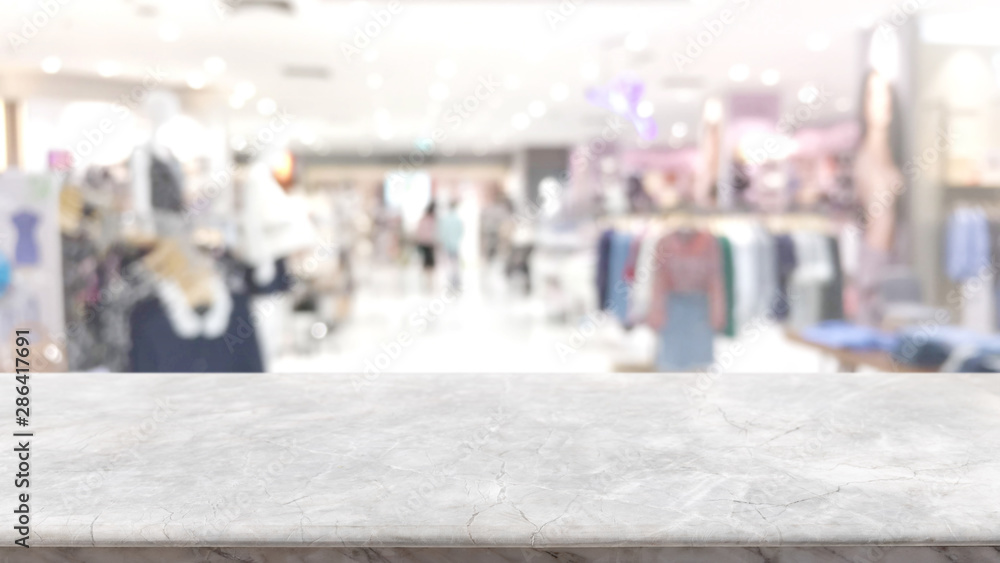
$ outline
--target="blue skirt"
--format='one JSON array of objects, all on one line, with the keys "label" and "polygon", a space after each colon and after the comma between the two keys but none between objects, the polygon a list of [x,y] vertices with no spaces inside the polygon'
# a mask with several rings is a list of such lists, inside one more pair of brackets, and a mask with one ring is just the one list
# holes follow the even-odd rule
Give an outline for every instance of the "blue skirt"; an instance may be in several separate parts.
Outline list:
[{"label": "blue skirt", "polygon": [[703,293],[671,293],[664,304],[666,311],[666,323],[660,330],[658,337],[656,367],[658,371],[687,371],[708,367],[714,362],[714,334],[709,317],[709,307],[707,295]]}]

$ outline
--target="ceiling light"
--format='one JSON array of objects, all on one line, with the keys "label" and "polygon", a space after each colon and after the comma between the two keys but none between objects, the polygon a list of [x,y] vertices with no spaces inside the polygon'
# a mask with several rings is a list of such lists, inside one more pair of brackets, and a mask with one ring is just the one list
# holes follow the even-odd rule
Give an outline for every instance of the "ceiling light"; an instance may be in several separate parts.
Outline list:
[{"label": "ceiling light", "polygon": [[234,89],[235,95],[240,97],[246,99],[252,98],[256,93],[256,89],[253,83],[247,81],[243,81],[235,85]]},{"label": "ceiling light", "polygon": [[62,62],[60,58],[53,56],[49,56],[42,60],[41,64],[41,68],[44,73],[49,74],[55,74],[60,71],[62,66]]},{"label": "ceiling light", "polygon": [[452,78],[457,73],[457,69],[455,63],[449,59],[443,59],[436,64],[436,71],[439,77],[446,79]]},{"label": "ceiling light", "polygon": [[637,31],[626,36],[624,45],[627,50],[634,52],[639,52],[645,49],[648,44],[648,39],[645,33]]},{"label": "ceiling light", "polygon": [[804,104],[811,104],[817,99],[819,92],[818,88],[812,84],[806,84],[798,91],[798,100]]},{"label": "ceiling light", "polygon": [[505,88],[509,90],[513,90],[517,89],[520,85],[520,79],[515,75],[507,75],[504,79],[504,84]]},{"label": "ceiling light", "polygon": [[390,125],[386,124],[378,128],[377,134],[379,138],[386,141],[391,140],[395,136],[395,132]]},{"label": "ceiling light", "polygon": [[516,113],[512,118],[511,123],[515,130],[523,130],[528,128],[530,124],[531,120],[529,116],[523,113]]},{"label": "ceiling light", "polygon": [[808,37],[806,44],[808,50],[814,52],[820,52],[826,50],[830,45],[830,37],[824,34],[814,34]]},{"label": "ceiling light", "polygon": [[769,86],[773,86],[777,84],[780,80],[780,75],[779,71],[773,69],[769,69],[764,71],[761,75],[761,81],[764,85]]},{"label": "ceiling light", "polygon": [[448,87],[442,83],[438,82],[431,85],[429,89],[429,94],[432,99],[438,101],[443,101],[449,97],[450,93]]},{"label": "ceiling light", "polygon": [[202,89],[206,84],[206,80],[205,76],[199,73],[193,73],[187,76],[186,81],[189,87],[193,89],[198,90]]},{"label": "ceiling light", "polygon": [[111,61],[105,61],[98,64],[97,71],[100,76],[107,78],[116,76],[121,73],[121,67],[118,63]]},{"label": "ceiling light", "polygon": [[742,82],[746,80],[749,76],[750,70],[748,66],[744,64],[736,64],[731,67],[729,71],[729,78],[736,82]]},{"label": "ceiling light", "polygon": [[234,94],[229,97],[229,105],[234,109],[240,109],[244,107],[247,99],[236,94]]},{"label": "ceiling light", "polygon": [[685,137],[688,133],[689,129],[686,123],[682,122],[677,122],[672,125],[671,130],[672,137],[681,138]]},{"label": "ceiling light", "polygon": [[704,107],[704,120],[709,123],[717,123],[722,120],[723,112],[723,107],[721,101],[716,98],[712,98],[707,100]]},{"label": "ceiling light", "polygon": [[388,123],[390,119],[390,115],[388,111],[384,108],[378,108],[374,113],[374,118],[376,122],[381,123]]},{"label": "ceiling light", "polygon": [[547,110],[546,106],[543,102],[535,100],[531,102],[528,107],[528,113],[531,117],[535,118],[539,118],[545,115]]},{"label": "ceiling light", "polygon": [[585,62],[580,65],[580,72],[582,77],[586,80],[590,81],[597,80],[600,74],[600,66],[595,62]]},{"label": "ceiling light", "polygon": [[622,114],[628,111],[629,107],[628,101],[622,92],[611,92],[609,100],[614,111]]},{"label": "ceiling light", "polygon": [[216,75],[225,72],[227,67],[226,63],[222,58],[215,56],[205,59],[203,66],[206,72]]},{"label": "ceiling light", "polygon": [[165,42],[176,42],[180,36],[180,30],[178,26],[170,22],[162,23],[157,31],[160,39]]},{"label": "ceiling light", "polygon": [[636,114],[640,117],[646,118],[652,116],[654,112],[654,107],[653,103],[648,100],[642,100],[637,106],[636,110]]},{"label": "ceiling light", "polygon": [[300,142],[305,145],[313,145],[316,141],[316,135],[311,131],[306,130],[302,132],[299,136]]},{"label": "ceiling light", "polygon": [[565,84],[561,83],[557,83],[552,86],[550,90],[550,97],[553,101],[558,102],[565,101],[568,97],[568,88]]},{"label": "ceiling light", "polygon": [[264,97],[259,100],[256,105],[257,110],[261,115],[265,116],[269,116],[274,114],[277,110],[277,104],[273,99]]},{"label": "ceiling light", "polygon": [[379,56],[378,50],[374,49],[369,49],[364,52],[363,57],[364,61],[369,63],[373,63],[378,60]]},{"label": "ceiling light", "polygon": [[375,90],[380,89],[384,82],[383,76],[377,73],[373,73],[369,74],[366,80],[367,86],[371,89]]}]

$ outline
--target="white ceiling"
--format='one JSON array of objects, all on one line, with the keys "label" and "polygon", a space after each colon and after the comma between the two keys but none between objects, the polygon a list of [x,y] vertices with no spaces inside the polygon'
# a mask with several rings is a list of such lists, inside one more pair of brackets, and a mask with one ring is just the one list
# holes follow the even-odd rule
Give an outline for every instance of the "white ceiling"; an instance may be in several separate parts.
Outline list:
[{"label": "white ceiling", "polygon": [[[62,59],[61,76],[94,77],[101,61],[114,61],[122,66],[122,75],[107,81],[140,78],[150,67],[165,70],[169,86],[187,89],[187,77],[202,72],[206,57],[220,57],[227,62],[225,73],[209,77],[204,90],[235,133],[251,134],[264,122],[255,107],[259,97],[268,97],[292,115],[296,139],[318,138],[313,147],[338,151],[387,151],[408,147],[437,128],[446,131],[442,151],[501,151],[517,146],[580,142],[602,130],[605,111],[587,104],[582,95],[587,88],[626,73],[646,81],[662,137],[676,121],[686,122],[692,132],[705,95],[741,89],[778,90],[791,105],[799,88],[812,82],[842,101],[825,106],[816,118],[827,121],[852,111],[860,69],[860,30],[888,14],[902,0],[770,0],[634,1],[589,0],[445,1],[398,0],[399,11],[374,37],[363,55],[349,60],[342,51],[378,11],[388,9],[389,2],[294,0],[294,15],[250,7],[232,13],[217,8],[251,0],[76,0],[66,3],[19,51],[0,50],[0,69],[38,75],[42,60],[53,55]],[[673,57],[726,8],[733,16],[691,65],[679,71]],[[457,127],[449,112],[454,103],[473,93],[482,79],[503,84],[508,77],[516,77],[516,88],[503,86]],[[24,17],[38,17],[38,0],[7,0],[0,4],[0,29],[6,38],[22,29]],[[256,86],[257,96],[237,111],[226,103],[236,83],[249,80]],[[538,99],[548,111],[522,131],[514,128],[512,118]],[[287,66],[327,68],[327,79],[285,77]],[[748,64],[751,78],[739,85],[727,78],[731,65]],[[450,97],[442,103],[433,101],[428,91],[436,81],[446,84]],[[777,69],[782,79],[776,87],[762,86],[759,76],[765,69]],[[989,0],[946,3],[949,11],[996,4]],[[810,38],[818,34],[829,37],[829,47],[819,52],[806,48]],[[548,95],[556,83],[567,85],[570,98],[559,103]],[[455,76],[445,79],[435,74],[441,60],[454,62]],[[922,0],[923,10],[945,10],[944,0]],[[165,26],[176,28],[178,39],[167,43],[160,36]],[[647,39],[645,48],[633,52],[624,47],[629,34],[638,44]],[[375,91],[366,84],[371,74],[382,75],[384,83]],[[597,76],[585,77],[580,67],[598,68]],[[676,84],[701,85],[696,89],[677,89]],[[571,11],[563,20],[553,15]]]}]

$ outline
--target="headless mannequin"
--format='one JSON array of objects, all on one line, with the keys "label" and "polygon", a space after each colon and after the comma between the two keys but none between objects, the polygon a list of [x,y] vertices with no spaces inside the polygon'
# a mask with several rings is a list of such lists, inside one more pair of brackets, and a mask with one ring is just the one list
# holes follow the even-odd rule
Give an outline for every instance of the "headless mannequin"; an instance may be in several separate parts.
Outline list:
[{"label": "headless mannequin", "polygon": [[901,189],[903,177],[893,160],[889,130],[892,117],[892,102],[889,83],[878,72],[873,72],[867,80],[865,93],[864,118],[867,123],[867,130],[856,158],[854,173],[858,196],[863,209],[866,225],[864,240],[867,246],[876,252],[888,254],[892,248],[896,220],[895,207],[897,196]]},{"label": "headless mannequin", "polygon": [[[149,143],[138,146],[132,156],[131,169],[133,191],[133,208],[142,223],[152,224],[142,219],[153,217],[154,208],[177,212],[181,211],[179,197],[182,190],[182,180],[179,167],[175,158],[163,141],[165,128],[168,123],[180,114],[180,103],[174,94],[164,91],[154,91],[149,94],[142,110],[150,123],[152,131]],[[153,178],[153,173],[170,178],[177,184],[177,193],[154,193],[155,188]]]}]

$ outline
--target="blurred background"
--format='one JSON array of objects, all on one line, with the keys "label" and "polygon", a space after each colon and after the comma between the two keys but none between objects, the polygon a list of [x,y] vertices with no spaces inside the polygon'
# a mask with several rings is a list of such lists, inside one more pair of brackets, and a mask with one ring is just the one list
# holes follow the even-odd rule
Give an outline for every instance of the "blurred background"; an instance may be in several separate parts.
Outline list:
[{"label": "blurred background", "polygon": [[0,100],[0,321],[4,368],[10,369],[15,330],[30,330],[33,369],[51,371],[345,372],[361,386],[386,372],[885,371],[999,371],[996,246],[1000,236],[1000,7],[994,1],[876,0],[525,1],[429,0],[13,0],[0,5]]}]

